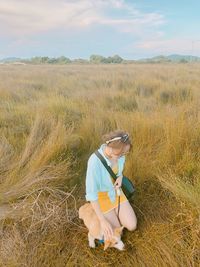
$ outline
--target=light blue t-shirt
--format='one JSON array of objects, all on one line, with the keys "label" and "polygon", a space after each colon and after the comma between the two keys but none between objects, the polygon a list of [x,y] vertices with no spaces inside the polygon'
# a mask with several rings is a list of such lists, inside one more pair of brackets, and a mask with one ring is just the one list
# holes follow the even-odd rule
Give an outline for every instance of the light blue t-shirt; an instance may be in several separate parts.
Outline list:
[{"label": "light blue t-shirt", "polygon": [[[108,191],[108,194],[112,203],[113,202],[115,201],[116,194],[116,190],[115,190],[109,173],[95,153],[92,153],[88,160],[87,164],[86,179],[86,193],[85,197],[87,201],[96,201],[98,198],[98,192],[101,191]],[[125,158],[124,154],[122,157],[118,158],[118,171],[117,176],[123,175],[122,174],[122,172],[124,168]],[[111,166],[111,163],[108,158],[106,158],[103,152],[103,148],[107,145],[106,144],[102,144],[99,148],[98,150],[104,158],[109,166]]]}]

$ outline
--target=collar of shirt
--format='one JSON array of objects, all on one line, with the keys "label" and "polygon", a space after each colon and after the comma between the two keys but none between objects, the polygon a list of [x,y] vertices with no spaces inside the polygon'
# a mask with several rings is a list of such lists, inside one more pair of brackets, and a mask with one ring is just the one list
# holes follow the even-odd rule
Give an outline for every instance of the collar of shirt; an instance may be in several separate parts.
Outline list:
[{"label": "collar of shirt", "polygon": [[110,161],[105,155],[103,152],[103,151],[106,146],[106,144],[102,144],[98,150],[104,158],[106,161],[109,167],[110,165],[111,167],[111,162]]}]

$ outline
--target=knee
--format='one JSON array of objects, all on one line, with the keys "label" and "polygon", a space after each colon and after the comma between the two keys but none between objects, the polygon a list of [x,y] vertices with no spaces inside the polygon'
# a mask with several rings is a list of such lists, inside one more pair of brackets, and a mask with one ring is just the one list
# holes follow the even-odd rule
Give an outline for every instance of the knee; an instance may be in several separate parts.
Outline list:
[{"label": "knee", "polygon": [[135,222],[130,225],[126,227],[129,231],[135,231],[137,228],[137,222]]}]

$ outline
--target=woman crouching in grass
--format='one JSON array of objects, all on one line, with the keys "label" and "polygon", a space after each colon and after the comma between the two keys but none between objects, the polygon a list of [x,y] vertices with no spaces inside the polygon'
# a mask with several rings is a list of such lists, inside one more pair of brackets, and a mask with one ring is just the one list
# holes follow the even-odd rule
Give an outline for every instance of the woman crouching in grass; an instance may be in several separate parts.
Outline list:
[{"label": "woman crouching in grass", "polygon": [[[120,221],[122,225],[130,231],[135,230],[137,225],[137,219],[135,213],[133,209],[121,188],[122,180],[123,176],[122,174],[124,167],[125,159],[125,155],[131,150],[132,146],[130,138],[128,133],[124,131],[119,130],[115,130],[107,134],[102,137],[104,142],[98,149],[99,153],[103,156],[107,163],[118,177],[115,181],[111,176],[100,160],[95,153],[92,153],[89,158],[87,163],[86,182],[86,200],[91,202],[91,204],[97,215],[100,221],[101,225],[104,235],[105,239],[109,239],[113,234],[113,229],[121,226]],[[119,216],[120,222],[117,217],[118,205],[118,200],[116,192],[118,188],[120,191],[120,207]]]}]

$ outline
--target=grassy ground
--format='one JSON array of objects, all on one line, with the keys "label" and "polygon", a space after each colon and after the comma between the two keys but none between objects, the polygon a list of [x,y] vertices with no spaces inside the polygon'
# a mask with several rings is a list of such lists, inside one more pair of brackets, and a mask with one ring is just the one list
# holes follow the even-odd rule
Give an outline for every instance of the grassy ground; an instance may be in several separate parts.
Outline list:
[{"label": "grassy ground", "polygon": [[[182,64],[140,64],[136,65],[99,65],[39,66],[0,66],[0,265],[14,267],[29,266],[33,267],[60,266],[139,266],[143,267],[166,266],[200,266],[200,102],[200,65]],[[126,251],[120,252],[114,249],[103,250],[103,245],[99,244],[95,250],[88,247],[87,231],[77,213],[79,206],[85,202],[85,177],[87,158],[102,142],[101,135],[116,128],[127,130],[133,138],[133,152],[127,156],[124,174],[132,178],[137,189],[132,204],[138,219],[138,229],[133,232],[124,231],[123,240],[126,245]]]}]

